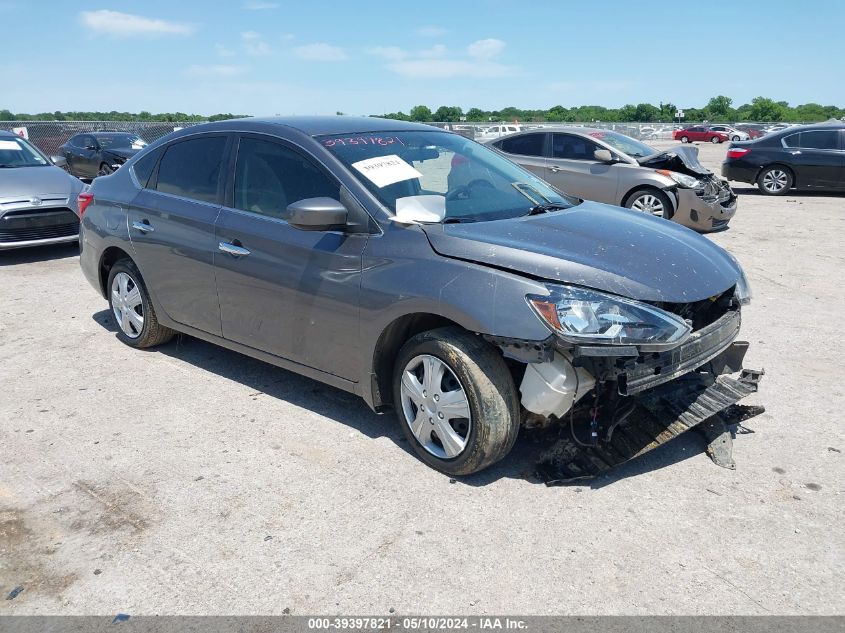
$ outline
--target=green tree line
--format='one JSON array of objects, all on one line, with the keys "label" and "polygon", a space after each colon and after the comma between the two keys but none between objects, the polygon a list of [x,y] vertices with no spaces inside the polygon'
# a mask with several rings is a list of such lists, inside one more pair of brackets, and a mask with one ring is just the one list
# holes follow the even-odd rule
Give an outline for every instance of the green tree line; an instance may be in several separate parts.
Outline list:
[{"label": "green tree line", "polygon": [[93,112],[73,111],[65,112],[57,111],[32,114],[18,113],[13,113],[7,109],[1,109],[0,114],[0,121],[121,121],[144,122],[199,122],[223,120],[244,117],[249,115],[237,115],[229,113],[222,113],[208,116],[178,112],[172,113],[161,113],[155,114],[144,111],[137,113],[111,111],[107,112]]},{"label": "green tree line", "polygon": [[[542,122],[672,122],[677,108],[674,103],[660,103],[656,106],[649,103],[641,103],[636,105],[630,104],[617,108],[590,105],[567,108],[558,104],[546,110],[531,110],[509,107],[499,110],[484,110],[474,107],[464,112],[460,106],[441,106],[433,111],[427,105],[416,105],[407,114],[399,112],[382,115],[387,118],[423,122],[459,122],[463,116],[469,122],[507,121]],[[683,107],[686,122],[738,122],[742,121],[765,122],[815,122],[845,117],[845,109],[835,106],[810,103],[793,106],[783,101],[777,102],[767,97],[755,97],[751,102],[734,107],[732,99],[722,94],[710,99],[706,105],[700,108]]]}]

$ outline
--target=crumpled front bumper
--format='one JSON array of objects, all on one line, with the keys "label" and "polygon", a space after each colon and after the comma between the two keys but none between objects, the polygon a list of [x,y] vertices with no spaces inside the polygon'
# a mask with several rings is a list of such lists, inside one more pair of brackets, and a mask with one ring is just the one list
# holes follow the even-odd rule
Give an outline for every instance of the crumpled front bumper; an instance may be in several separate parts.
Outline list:
[{"label": "crumpled front bumper", "polygon": [[677,203],[673,220],[701,232],[710,232],[724,230],[737,211],[737,196],[726,180],[715,177],[704,181],[704,186],[699,189],[676,188],[675,193]]}]

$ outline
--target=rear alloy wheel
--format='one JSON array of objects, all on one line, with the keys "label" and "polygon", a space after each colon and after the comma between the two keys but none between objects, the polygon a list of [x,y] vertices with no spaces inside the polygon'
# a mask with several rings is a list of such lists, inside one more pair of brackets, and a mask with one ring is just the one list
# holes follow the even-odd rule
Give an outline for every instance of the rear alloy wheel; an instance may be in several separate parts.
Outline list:
[{"label": "rear alloy wheel", "polygon": [[758,188],[760,192],[766,195],[784,195],[790,190],[793,184],[793,176],[788,170],[780,166],[773,166],[763,170],[759,175],[757,181]]},{"label": "rear alloy wheel", "polygon": [[479,471],[502,459],[511,449],[518,433],[520,419],[518,398],[513,379],[501,355],[485,340],[455,326],[428,331],[413,337],[402,347],[396,360],[394,379],[394,400],[402,430],[418,457],[428,465],[449,475],[468,475]]},{"label": "rear alloy wheel", "polygon": [[682,143],[689,143],[690,141],[689,137],[687,136],[682,136],[680,140],[681,140]]},{"label": "rear alloy wheel", "polygon": [[718,144],[722,142],[720,138],[717,136],[713,136],[710,140],[711,143],[714,144]]},{"label": "rear alloy wheel", "polygon": [[138,348],[147,348],[167,342],[175,335],[174,331],[159,324],[148,293],[140,273],[134,263],[128,259],[122,259],[113,265],[109,273],[107,289],[110,307],[118,327],[117,337],[128,345]]},{"label": "rear alloy wheel", "polygon": [[669,219],[671,216],[671,202],[666,194],[655,189],[648,188],[635,191],[626,199],[623,206],[638,211],[652,215],[657,217]]},{"label": "rear alloy wheel", "polygon": [[106,163],[102,163],[99,168],[98,172],[98,176],[106,176],[111,174],[115,171],[110,165]]}]

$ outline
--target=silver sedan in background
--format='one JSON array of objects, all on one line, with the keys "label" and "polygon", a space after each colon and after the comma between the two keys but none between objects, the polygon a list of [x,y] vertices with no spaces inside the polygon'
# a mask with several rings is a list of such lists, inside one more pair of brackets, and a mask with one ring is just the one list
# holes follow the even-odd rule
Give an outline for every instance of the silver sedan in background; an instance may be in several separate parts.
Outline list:
[{"label": "silver sedan in background", "polygon": [[79,223],[77,208],[77,197],[85,185],[54,164],[54,160],[62,163],[64,159],[50,159],[26,140],[6,131],[0,131],[0,250],[47,244],[78,241]]},{"label": "silver sedan in background", "polygon": [[626,207],[672,220],[701,232],[724,230],[736,211],[737,198],[727,182],[702,166],[697,157],[697,147],[678,146],[662,152],[634,139],[614,131],[586,128],[560,127],[525,131],[487,142],[513,160],[564,192],[585,199]]}]

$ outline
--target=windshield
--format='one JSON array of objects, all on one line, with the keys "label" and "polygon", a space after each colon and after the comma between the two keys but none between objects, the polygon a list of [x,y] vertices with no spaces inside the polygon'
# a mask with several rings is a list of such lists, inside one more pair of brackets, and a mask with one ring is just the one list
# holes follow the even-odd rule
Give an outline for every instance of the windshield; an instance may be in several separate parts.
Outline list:
[{"label": "windshield", "polygon": [[569,207],[577,203],[577,199],[568,198],[538,178],[488,148],[457,134],[434,130],[379,133],[353,136],[347,135],[322,136],[318,138],[374,195],[400,219],[424,222],[452,222],[493,220],[525,215],[540,205]]},{"label": "windshield", "polygon": [[38,151],[25,140],[21,138],[5,137],[0,137],[0,168],[31,167],[49,165],[49,161]]},{"label": "windshield", "polygon": [[598,131],[590,133],[590,136],[599,139],[603,141],[615,149],[633,158],[640,158],[658,153],[658,150],[625,135],[611,131]]},{"label": "windshield", "polygon": [[147,142],[136,135],[128,134],[117,134],[113,135],[97,135],[97,141],[102,148],[121,149],[141,149],[147,146]]}]

